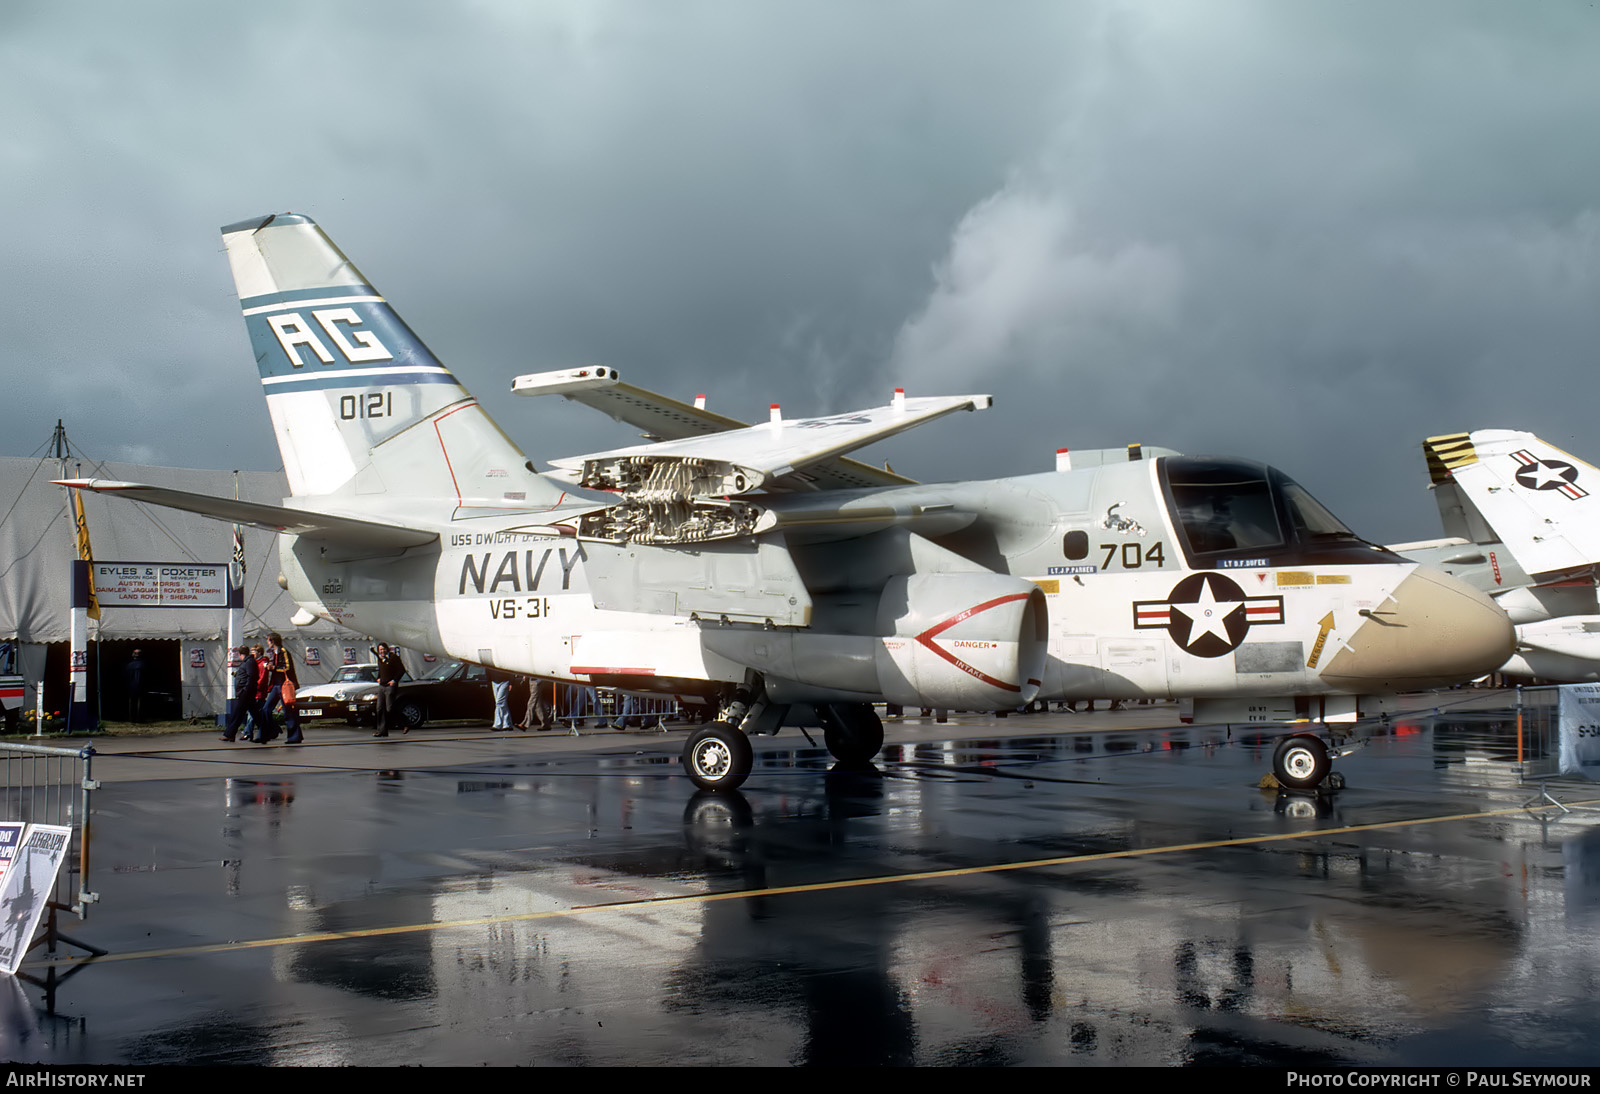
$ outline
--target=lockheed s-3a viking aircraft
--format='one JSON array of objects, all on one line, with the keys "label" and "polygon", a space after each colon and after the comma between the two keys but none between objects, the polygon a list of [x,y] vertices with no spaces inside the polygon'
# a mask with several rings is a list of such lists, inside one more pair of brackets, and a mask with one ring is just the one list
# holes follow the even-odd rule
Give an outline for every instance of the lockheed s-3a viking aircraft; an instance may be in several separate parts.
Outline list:
[{"label": "lockheed s-3a viking aircraft", "polygon": [[[905,398],[861,412],[747,424],[625,384],[607,367],[518,377],[516,392],[565,395],[645,430],[649,443],[574,457],[541,474],[310,218],[283,213],[224,227],[223,237],[292,495],[282,508],[123,482],[78,479],[67,484],[278,530],[283,581],[304,612],[401,645],[551,679],[706,697],[722,718],[688,737],[681,762],[702,789],[736,788],[753,766],[748,735],[811,720],[841,762],[866,762],[884,739],[874,702],[966,710],[1016,709],[1037,699],[1195,697],[1200,720],[1353,722],[1363,695],[1454,683],[1493,670],[1510,654],[1513,632],[1503,612],[1470,586],[1359,539],[1286,475],[1262,464],[1134,448],[1079,454],[1076,469],[988,481],[924,485],[845,457],[860,446],[957,411],[988,408],[989,395]],[[1328,773],[1328,750],[1317,736],[1300,732],[1280,745],[1274,769],[1287,786],[1313,787]]]}]

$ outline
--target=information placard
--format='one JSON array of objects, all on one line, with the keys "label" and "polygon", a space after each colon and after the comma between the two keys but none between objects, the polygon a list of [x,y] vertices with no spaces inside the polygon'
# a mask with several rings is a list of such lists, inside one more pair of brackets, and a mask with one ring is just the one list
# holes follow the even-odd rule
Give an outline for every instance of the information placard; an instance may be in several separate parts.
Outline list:
[{"label": "information placard", "polygon": [[33,939],[38,923],[54,889],[57,876],[71,842],[72,828],[31,823],[26,830],[20,846],[0,882],[0,966],[7,974],[15,974]]},{"label": "information placard", "polygon": [[93,580],[100,607],[219,608],[228,605],[228,565],[221,563],[96,561],[93,565]]}]

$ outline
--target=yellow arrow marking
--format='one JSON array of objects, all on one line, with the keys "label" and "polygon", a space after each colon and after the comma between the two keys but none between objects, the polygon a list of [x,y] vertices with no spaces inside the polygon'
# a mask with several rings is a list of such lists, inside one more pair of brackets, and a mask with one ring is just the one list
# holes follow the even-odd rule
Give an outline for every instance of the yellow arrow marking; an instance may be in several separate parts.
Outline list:
[{"label": "yellow arrow marking", "polygon": [[1319,623],[1320,631],[1306,665],[1307,669],[1314,669],[1317,665],[1326,642],[1328,635],[1335,625],[1333,614],[1330,610]]}]

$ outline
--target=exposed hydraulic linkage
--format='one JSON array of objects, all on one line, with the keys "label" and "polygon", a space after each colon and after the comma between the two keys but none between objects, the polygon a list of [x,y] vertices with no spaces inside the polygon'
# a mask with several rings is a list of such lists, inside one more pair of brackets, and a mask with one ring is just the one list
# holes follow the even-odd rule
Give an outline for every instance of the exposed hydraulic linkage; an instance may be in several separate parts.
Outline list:
[{"label": "exposed hydraulic linkage", "polygon": [[765,479],[760,473],[721,461],[669,456],[622,456],[586,461],[581,486],[617,493],[619,505],[582,517],[578,534],[591,538],[651,545],[694,543],[754,535],[771,527],[776,519],[762,507],[730,497],[757,488]]}]

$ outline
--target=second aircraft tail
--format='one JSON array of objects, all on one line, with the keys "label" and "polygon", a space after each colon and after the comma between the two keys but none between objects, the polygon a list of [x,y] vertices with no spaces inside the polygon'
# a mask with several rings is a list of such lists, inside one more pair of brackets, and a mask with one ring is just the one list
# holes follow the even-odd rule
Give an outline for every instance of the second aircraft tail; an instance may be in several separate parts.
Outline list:
[{"label": "second aircraft tail", "polygon": [[1423,447],[1447,534],[1480,543],[1503,542],[1528,574],[1537,576],[1572,572],[1600,565],[1600,497],[1590,492],[1600,489],[1600,470],[1528,432],[1504,430],[1480,430],[1428,438]]}]

